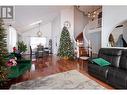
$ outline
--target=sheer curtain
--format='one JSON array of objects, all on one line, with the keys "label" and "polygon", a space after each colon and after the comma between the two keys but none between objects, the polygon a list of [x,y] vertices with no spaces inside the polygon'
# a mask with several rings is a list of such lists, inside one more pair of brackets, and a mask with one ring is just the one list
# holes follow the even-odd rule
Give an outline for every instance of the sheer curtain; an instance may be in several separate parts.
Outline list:
[{"label": "sheer curtain", "polygon": [[13,51],[13,47],[16,47],[17,39],[17,33],[15,29],[16,28],[14,28],[11,26],[8,27],[7,35],[7,39],[8,47],[8,51],[11,52]]}]

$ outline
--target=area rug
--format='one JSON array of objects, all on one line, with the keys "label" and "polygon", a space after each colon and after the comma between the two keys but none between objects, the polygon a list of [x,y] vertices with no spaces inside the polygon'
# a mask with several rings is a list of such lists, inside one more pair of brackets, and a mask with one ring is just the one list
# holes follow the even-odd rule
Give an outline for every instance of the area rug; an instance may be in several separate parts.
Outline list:
[{"label": "area rug", "polygon": [[23,82],[15,84],[10,87],[10,89],[31,89],[29,90],[35,89],[39,89],[37,90],[44,89],[107,89],[105,88],[96,82],[90,79],[86,76],[82,74],[76,70],[71,70],[66,72],[54,74],[46,77],[40,77],[36,79]]}]

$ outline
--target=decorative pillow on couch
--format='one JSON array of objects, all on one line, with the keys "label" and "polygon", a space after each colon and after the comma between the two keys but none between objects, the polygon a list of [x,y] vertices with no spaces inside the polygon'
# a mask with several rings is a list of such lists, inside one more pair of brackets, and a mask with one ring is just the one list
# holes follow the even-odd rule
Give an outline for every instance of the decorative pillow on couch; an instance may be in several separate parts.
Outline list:
[{"label": "decorative pillow on couch", "polygon": [[97,59],[93,59],[92,62],[93,63],[99,64],[98,65],[103,67],[104,66],[110,65],[111,63],[107,61],[102,58],[95,58]]}]

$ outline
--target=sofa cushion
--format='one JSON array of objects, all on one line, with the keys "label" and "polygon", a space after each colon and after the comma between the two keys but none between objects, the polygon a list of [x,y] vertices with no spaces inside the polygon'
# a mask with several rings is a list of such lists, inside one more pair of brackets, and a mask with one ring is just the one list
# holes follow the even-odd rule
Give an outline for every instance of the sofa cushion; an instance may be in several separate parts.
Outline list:
[{"label": "sofa cushion", "polygon": [[108,74],[107,75],[108,83],[117,88],[123,88],[121,89],[126,88],[127,88],[127,71],[126,70],[118,69],[120,68],[116,68],[112,67],[114,68],[109,68]]},{"label": "sofa cushion", "polygon": [[31,66],[31,60],[22,60],[20,64],[17,64],[17,65],[10,68],[10,74],[9,72],[8,77],[9,79],[16,78],[22,75],[28,70],[30,70]]},{"label": "sofa cushion", "polygon": [[92,74],[93,76],[98,78],[104,81],[106,81],[107,77],[107,74],[109,66],[102,67],[98,66],[100,65],[94,64],[89,63],[88,66],[88,70],[89,74]]},{"label": "sofa cushion", "polygon": [[123,50],[123,51],[120,61],[120,68],[122,69],[126,69],[127,71],[127,50]]},{"label": "sofa cushion", "polygon": [[97,59],[93,59],[92,62],[98,64],[100,66],[106,66],[111,64],[111,63],[107,61],[102,58],[95,58]]},{"label": "sofa cushion", "polygon": [[19,67],[19,76],[20,76],[26,72],[27,70],[27,66],[23,65],[25,66],[22,65],[20,66]]},{"label": "sofa cushion", "polygon": [[119,67],[120,58],[122,53],[122,50],[121,49],[113,48],[101,48],[99,51],[98,57],[101,58],[102,58],[111,63],[111,65],[115,67]]}]

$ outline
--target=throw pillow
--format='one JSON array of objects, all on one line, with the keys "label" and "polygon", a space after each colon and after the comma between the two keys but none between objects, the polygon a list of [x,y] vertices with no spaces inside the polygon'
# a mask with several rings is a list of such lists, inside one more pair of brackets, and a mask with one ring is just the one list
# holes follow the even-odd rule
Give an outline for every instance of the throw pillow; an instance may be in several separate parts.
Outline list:
[{"label": "throw pillow", "polygon": [[111,64],[111,63],[107,61],[102,58],[95,58],[97,59],[93,59],[92,62],[98,64],[100,66],[106,66]]}]

